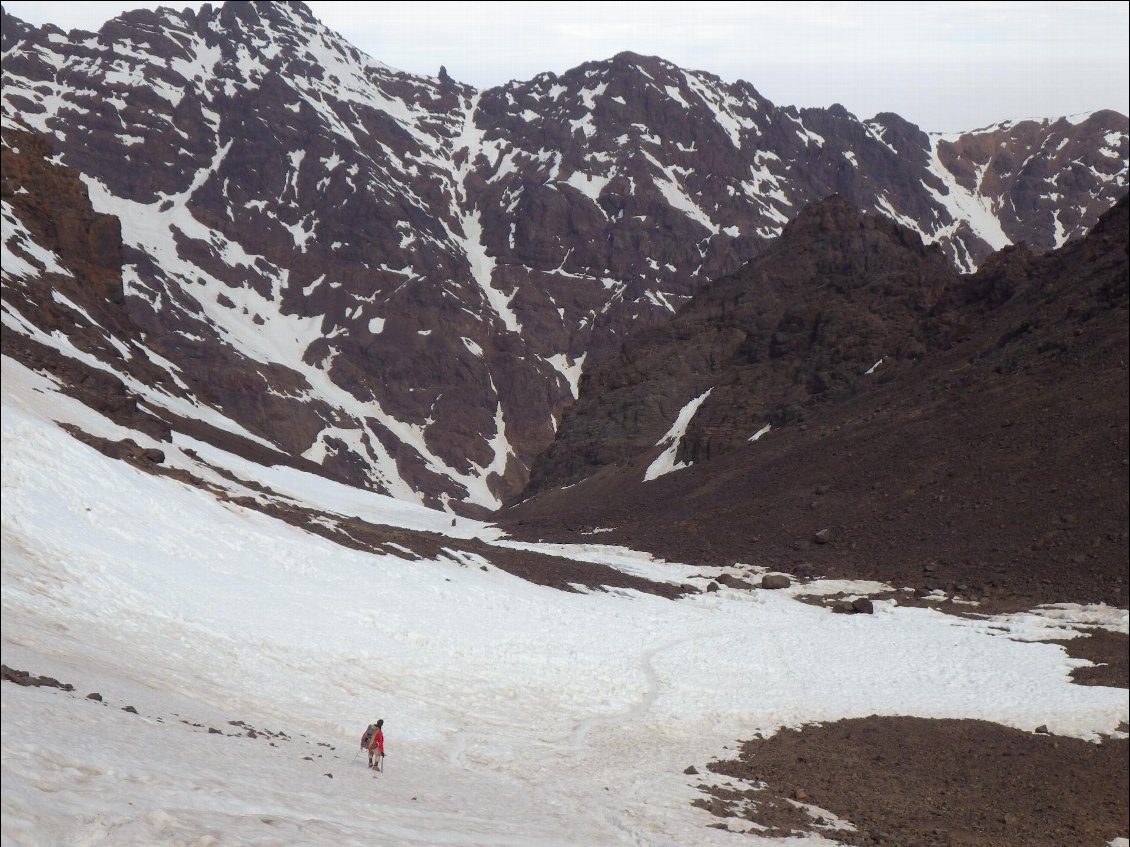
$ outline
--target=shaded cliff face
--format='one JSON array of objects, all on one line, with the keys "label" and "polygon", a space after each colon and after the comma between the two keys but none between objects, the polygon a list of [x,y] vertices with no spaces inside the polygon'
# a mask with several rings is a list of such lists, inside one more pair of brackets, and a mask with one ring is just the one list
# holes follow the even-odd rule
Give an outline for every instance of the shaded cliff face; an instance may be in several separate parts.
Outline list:
[{"label": "shaded cliff face", "polygon": [[535,463],[530,497],[504,515],[505,525],[520,533],[547,536],[603,531],[599,540],[645,547],[667,557],[767,565],[801,573],[875,577],[901,587],[956,589],[967,596],[1127,603],[1127,368],[1128,202],[1123,199],[1087,236],[1043,257],[1016,247],[996,253],[972,278],[954,275],[935,255],[883,221],[861,218],[836,198],[803,212],[774,246],[737,273],[709,285],[665,327],[654,328],[589,375],[552,448]]},{"label": "shaded cliff face", "polygon": [[849,390],[870,367],[883,358],[887,373],[923,353],[924,321],[957,276],[938,248],[924,246],[917,236],[881,217],[861,217],[843,197],[835,196],[805,209],[758,259],[733,274],[709,284],[669,321],[637,335],[615,356],[582,379],[581,400],[567,412],[556,442],[534,465],[528,493],[576,483],[607,465],[626,462],[653,451],[687,403],[707,393],[674,449],[672,461],[683,465],[740,448],[766,426],[777,428],[804,420],[812,408]]},{"label": "shaded cliff face", "polygon": [[[1047,248],[1083,231],[1126,185],[1127,118],[1104,111],[1077,121],[1029,122],[959,137],[931,136],[891,114],[862,121],[841,108],[802,110],[772,105],[751,87],[633,53],[481,92],[449,79],[405,75],[368,58],[319,23],[300,3],[231,3],[194,12],[130,12],[91,34],[33,27],[3,15],[4,127],[39,132],[51,142],[51,161],[73,168],[88,190],[91,210],[120,220],[121,310],[131,330],[99,321],[118,344],[143,343],[152,369],[135,388],[156,415],[194,419],[318,468],[334,478],[438,506],[482,511],[523,490],[533,459],[550,444],[582,370],[613,354],[628,335],[668,317],[709,279],[731,272],[770,243],[802,206],[833,193],[911,226],[956,266],[967,270],[1012,239]],[[20,277],[21,296],[7,302],[15,332],[72,332],[40,321],[55,282],[38,269]],[[55,202],[14,172],[11,213],[30,233]],[[730,437],[721,427],[700,449]],[[121,366],[108,351],[101,359],[111,371]]]},{"label": "shaded cliff face", "polygon": [[[123,426],[163,439],[169,437],[169,426],[137,406],[138,395],[127,388],[127,382],[153,385],[158,390],[176,390],[166,375],[142,354],[141,331],[127,315],[121,274],[122,250],[119,220],[92,210],[85,188],[73,169],[48,162],[49,144],[35,133],[4,129],[1,156],[3,175],[0,185],[5,236],[3,295],[5,305],[2,353],[53,375],[72,395]],[[59,351],[59,339],[65,339],[67,353]]]}]

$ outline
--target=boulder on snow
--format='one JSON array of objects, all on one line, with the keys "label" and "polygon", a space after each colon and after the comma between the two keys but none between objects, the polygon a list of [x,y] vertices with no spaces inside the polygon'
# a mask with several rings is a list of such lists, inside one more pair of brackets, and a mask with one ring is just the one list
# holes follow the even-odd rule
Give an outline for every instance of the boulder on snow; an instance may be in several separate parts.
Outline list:
[{"label": "boulder on snow", "polygon": [[851,602],[851,608],[854,613],[863,614],[873,614],[874,610],[873,602],[867,598],[857,598]]},{"label": "boulder on snow", "polygon": [[783,589],[791,586],[791,580],[786,576],[782,574],[768,574],[762,577],[761,583],[761,587],[767,589]]},{"label": "boulder on snow", "polygon": [[94,700],[95,701],[102,702],[103,699],[100,693],[95,692],[87,695],[86,699]]},{"label": "boulder on snow", "polygon": [[874,614],[874,604],[869,598],[857,598],[853,600],[839,600],[833,603],[831,607],[833,612],[841,614]]},{"label": "boulder on snow", "polygon": [[717,578],[717,582],[728,587],[738,589],[748,589],[753,587],[751,584],[737,577],[727,574],[722,574]]},{"label": "boulder on snow", "polygon": [[29,672],[11,668],[2,664],[2,679],[22,686],[39,687],[43,686],[58,688],[65,691],[74,691],[73,685],[62,683],[53,677],[39,676],[32,676]]}]

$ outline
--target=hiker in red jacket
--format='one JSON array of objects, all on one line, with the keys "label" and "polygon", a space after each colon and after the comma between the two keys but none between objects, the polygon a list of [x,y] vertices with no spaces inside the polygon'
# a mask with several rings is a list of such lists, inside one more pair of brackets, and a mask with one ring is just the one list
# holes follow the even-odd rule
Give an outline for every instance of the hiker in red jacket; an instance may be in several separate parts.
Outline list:
[{"label": "hiker in red jacket", "polygon": [[384,756],[383,719],[379,719],[375,725],[375,730],[370,736],[367,747],[369,768],[380,770],[381,760]]}]

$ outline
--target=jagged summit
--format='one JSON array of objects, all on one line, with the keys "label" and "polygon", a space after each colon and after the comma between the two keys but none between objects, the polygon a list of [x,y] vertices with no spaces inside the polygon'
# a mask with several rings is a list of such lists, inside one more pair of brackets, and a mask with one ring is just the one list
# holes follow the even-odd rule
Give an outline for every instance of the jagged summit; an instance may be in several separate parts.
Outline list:
[{"label": "jagged summit", "polygon": [[[630,53],[481,92],[448,78],[417,77],[380,65],[318,22],[303,4],[233,3],[192,12],[133,12],[110,21],[96,34],[66,34],[4,18],[3,126],[38,131],[53,147],[45,157],[75,169],[95,212],[120,219],[124,307],[144,335],[146,352],[188,403],[186,411],[238,433],[241,440],[315,465],[334,478],[442,507],[492,510],[524,488],[533,459],[549,446],[584,372],[614,354],[628,336],[675,313],[709,280],[725,277],[767,248],[800,209],[831,194],[907,226],[963,270],[971,270],[997,247],[1024,240],[1039,253],[1082,233],[1126,186],[1126,119],[1101,112],[1079,123],[1017,124],[988,135],[936,138],[890,115],[863,122],[846,111],[776,107],[744,84]],[[31,333],[52,290],[46,277],[11,275],[5,264],[5,302],[20,313],[13,331]],[[142,380],[130,391],[158,414],[173,415],[155,383]],[[91,329],[76,311],[75,324],[116,340],[113,328]],[[32,209],[12,203],[13,222]]]}]

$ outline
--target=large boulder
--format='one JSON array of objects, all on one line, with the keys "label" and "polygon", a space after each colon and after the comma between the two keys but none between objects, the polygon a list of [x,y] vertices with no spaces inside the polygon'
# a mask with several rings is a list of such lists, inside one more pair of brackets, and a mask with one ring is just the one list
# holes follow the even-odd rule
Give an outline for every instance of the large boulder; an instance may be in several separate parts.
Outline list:
[{"label": "large boulder", "polygon": [[762,577],[761,583],[761,587],[767,589],[784,589],[791,586],[791,582],[790,578],[782,574],[768,574]]}]

